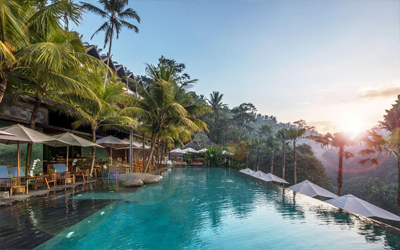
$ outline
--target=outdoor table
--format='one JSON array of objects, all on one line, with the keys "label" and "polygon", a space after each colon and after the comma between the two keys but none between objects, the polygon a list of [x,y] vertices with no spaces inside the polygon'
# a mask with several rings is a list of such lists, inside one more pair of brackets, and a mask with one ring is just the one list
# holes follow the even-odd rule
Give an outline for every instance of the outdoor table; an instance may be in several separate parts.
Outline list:
[{"label": "outdoor table", "polygon": [[[38,189],[37,188],[37,179],[43,178],[44,179],[47,186],[47,189],[50,189],[49,184],[47,179],[48,175],[39,175],[37,176],[29,176],[21,177],[21,179],[23,179],[27,180],[27,183],[30,179],[34,179],[35,181],[34,186],[34,190]],[[28,183],[26,188],[27,188],[26,192],[28,195]]]}]

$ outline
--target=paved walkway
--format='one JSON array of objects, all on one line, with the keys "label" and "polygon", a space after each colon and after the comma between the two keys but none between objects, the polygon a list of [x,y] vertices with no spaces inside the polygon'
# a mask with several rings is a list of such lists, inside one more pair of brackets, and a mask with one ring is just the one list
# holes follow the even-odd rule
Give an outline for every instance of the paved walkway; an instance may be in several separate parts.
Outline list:
[{"label": "paved walkway", "polygon": [[18,193],[13,195],[13,196],[6,198],[1,198],[0,201],[0,206],[11,205],[15,202],[19,201],[23,201],[28,199],[32,197],[40,196],[44,196],[49,194],[51,192],[64,191],[62,190],[72,189],[76,187],[88,184],[97,182],[99,180],[93,179],[85,182],[81,181],[78,181],[74,184],[69,184],[65,185],[61,184],[54,187],[54,185],[50,184],[50,189],[46,189],[42,188],[36,190],[32,189],[29,189],[29,194],[27,194],[23,195]]}]

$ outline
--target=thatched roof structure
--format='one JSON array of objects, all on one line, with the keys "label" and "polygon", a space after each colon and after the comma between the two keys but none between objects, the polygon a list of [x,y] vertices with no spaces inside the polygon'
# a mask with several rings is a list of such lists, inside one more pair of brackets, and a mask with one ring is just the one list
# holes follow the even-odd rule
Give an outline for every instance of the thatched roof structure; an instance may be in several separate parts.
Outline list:
[{"label": "thatched roof structure", "polygon": [[185,146],[185,148],[191,147],[197,150],[204,148],[208,148],[212,146],[217,146],[216,144],[212,142],[204,131],[199,131],[201,132],[198,132],[191,142],[187,143]]}]

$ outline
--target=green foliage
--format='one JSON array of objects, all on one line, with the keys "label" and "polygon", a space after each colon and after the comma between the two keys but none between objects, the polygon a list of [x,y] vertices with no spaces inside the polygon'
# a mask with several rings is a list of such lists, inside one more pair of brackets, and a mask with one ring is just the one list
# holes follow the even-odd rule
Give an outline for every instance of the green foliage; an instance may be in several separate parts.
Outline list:
[{"label": "green foliage", "polygon": [[394,213],[398,212],[397,211],[397,207],[395,202],[397,195],[397,185],[394,183],[387,183],[382,181],[377,178],[372,178],[370,177],[367,182],[365,183],[360,195],[364,199],[365,199],[374,204],[380,207],[383,207]]},{"label": "green foliage", "polygon": [[215,147],[210,147],[206,152],[205,154],[205,158],[208,162],[210,167],[219,167],[221,166],[223,162],[223,158],[222,151],[220,148]]}]

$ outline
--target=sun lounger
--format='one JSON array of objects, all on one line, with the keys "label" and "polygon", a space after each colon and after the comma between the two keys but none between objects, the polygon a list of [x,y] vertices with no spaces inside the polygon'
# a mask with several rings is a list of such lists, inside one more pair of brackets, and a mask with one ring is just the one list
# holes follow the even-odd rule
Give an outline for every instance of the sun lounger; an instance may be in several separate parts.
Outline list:
[{"label": "sun lounger", "polygon": [[68,172],[65,164],[54,164],[54,166],[53,166],[56,171],[57,177],[57,181],[58,179],[61,183],[64,182],[65,186],[67,182],[71,182],[71,183],[75,184],[75,175]]},{"label": "sun lounger", "polygon": [[26,189],[26,187],[21,185],[19,185],[19,179],[13,176],[10,176],[8,169],[6,166],[0,166],[0,188],[10,189],[10,195],[11,197],[16,188],[20,188],[23,189],[23,194],[25,193]]}]

